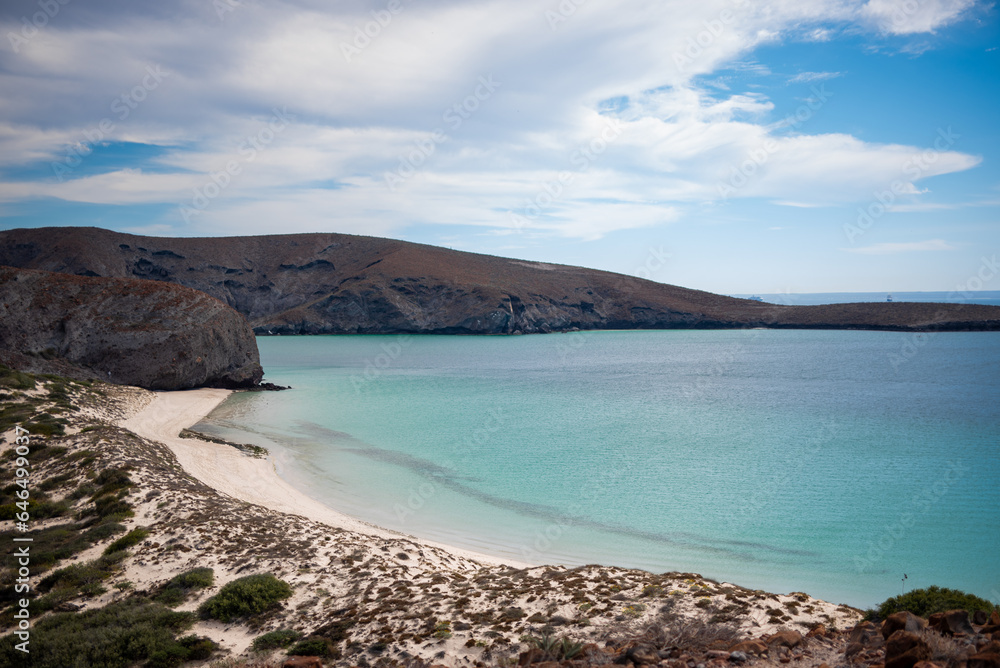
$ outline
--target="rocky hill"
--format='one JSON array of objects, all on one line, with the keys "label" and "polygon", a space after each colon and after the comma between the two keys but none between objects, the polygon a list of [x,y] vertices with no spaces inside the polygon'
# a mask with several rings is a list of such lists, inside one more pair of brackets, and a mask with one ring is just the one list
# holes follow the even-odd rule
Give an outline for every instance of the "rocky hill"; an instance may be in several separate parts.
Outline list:
[{"label": "rocky hill", "polygon": [[245,319],[233,309],[203,293],[177,285],[132,279],[84,277],[0,266],[0,361],[16,368],[95,378],[158,390],[173,390],[205,386],[235,388],[255,386],[263,376],[255,339]]},{"label": "rocky hill", "polygon": [[1000,307],[955,304],[877,303],[812,306],[780,306],[712,294],[597,270],[488,256],[387,239],[330,233],[218,238],[158,238],[123,234],[95,228],[46,228],[0,231],[0,264],[87,276],[139,278],[178,283],[210,294],[244,314],[258,334],[394,333],[503,334],[595,329],[757,327],[910,330],[1000,330]]}]

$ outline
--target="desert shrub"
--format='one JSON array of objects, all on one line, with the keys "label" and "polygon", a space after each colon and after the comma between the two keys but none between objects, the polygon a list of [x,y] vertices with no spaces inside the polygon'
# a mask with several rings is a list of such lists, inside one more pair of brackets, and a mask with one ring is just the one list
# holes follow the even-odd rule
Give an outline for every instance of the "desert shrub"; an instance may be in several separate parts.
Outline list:
[{"label": "desert shrub", "polygon": [[289,629],[280,629],[262,635],[254,639],[252,646],[253,650],[264,651],[288,647],[294,642],[302,637],[303,634],[297,631]]},{"label": "desert shrub", "polygon": [[210,587],[214,582],[214,572],[212,568],[203,567],[193,569],[177,575],[167,582],[160,591],[153,599],[171,607],[175,607],[187,599],[194,590]]},{"label": "desert shrub", "polygon": [[288,650],[289,656],[315,656],[327,658],[336,656],[336,651],[332,646],[328,639],[320,637],[313,637],[301,641]]},{"label": "desert shrub", "polygon": [[866,619],[872,620],[883,619],[896,612],[907,611],[922,617],[927,617],[934,613],[957,609],[964,609],[971,613],[977,610],[982,610],[990,612],[998,608],[989,601],[974,595],[962,591],[932,586],[927,588],[914,590],[897,597],[891,597],[878,606],[876,610],[869,610],[866,614]]},{"label": "desert shrub", "polygon": [[34,389],[36,385],[35,379],[30,375],[10,368],[0,364],[0,386],[13,389],[26,390]]},{"label": "desert shrub", "polygon": [[292,595],[291,586],[271,574],[256,574],[237,579],[223,586],[219,593],[204,602],[199,608],[199,614],[204,618],[217,619],[227,623],[237,619],[262,613],[278,606],[280,601]]},{"label": "desert shrub", "polygon": [[[176,639],[177,634],[191,626],[196,619],[192,613],[174,612],[159,604],[140,598],[131,598],[99,608],[76,613],[57,613],[41,619],[34,625],[30,646],[31,665],[35,668],[73,668],[89,666],[103,666],[109,668],[123,668],[159,655],[161,662],[156,666],[175,666],[191,657],[191,648]],[[0,639],[0,665],[22,665],[24,655],[14,647],[18,640],[11,634]],[[169,663],[171,656],[179,660],[175,663]],[[202,647],[198,654],[205,653]]]},{"label": "desert shrub", "polygon": [[136,545],[146,538],[151,533],[143,527],[137,527],[108,545],[103,554],[110,554],[118,551],[127,549]]}]

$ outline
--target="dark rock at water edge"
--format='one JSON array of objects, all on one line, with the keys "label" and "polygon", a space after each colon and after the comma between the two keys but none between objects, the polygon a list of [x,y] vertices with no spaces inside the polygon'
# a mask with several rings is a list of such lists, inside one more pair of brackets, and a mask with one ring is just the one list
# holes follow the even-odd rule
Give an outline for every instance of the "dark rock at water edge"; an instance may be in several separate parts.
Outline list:
[{"label": "dark rock at water edge", "polygon": [[173,284],[133,279],[80,277],[57,273],[0,267],[0,358],[10,365],[26,370],[97,379],[156,390],[178,390],[198,387],[247,388],[257,386],[263,374],[254,335],[245,318],[223,303],[201,292]]}]

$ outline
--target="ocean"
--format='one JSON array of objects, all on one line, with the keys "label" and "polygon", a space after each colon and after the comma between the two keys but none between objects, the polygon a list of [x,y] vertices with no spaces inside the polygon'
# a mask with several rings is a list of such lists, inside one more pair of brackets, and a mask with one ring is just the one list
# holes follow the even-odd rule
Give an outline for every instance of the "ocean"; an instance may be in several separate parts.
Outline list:
[{"label": "ocean", "polygon": [[905,589],[936,585],[958,588],[1000,602],[1000,332],[912,334],[857,331],[738,330],[734,331],[609,331],[510,337],[391,336],[259,337],[258,342],[267,381],[294,387],[286,392],[236,393],[196,428],[271,448],[281,475],[325,503],[358,518],[416,536],[532,563],[604,564],[664,571],[682,571],[774,592],[802,591],[835,602],[867,608]]}]

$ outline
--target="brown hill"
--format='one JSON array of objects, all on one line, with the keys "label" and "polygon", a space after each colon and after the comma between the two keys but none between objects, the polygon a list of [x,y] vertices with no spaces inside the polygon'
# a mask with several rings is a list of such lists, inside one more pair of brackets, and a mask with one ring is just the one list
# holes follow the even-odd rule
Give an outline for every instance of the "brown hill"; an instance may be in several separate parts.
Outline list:
[{"label": "brown hill", "polygon": [[293,334],[398,332],[487,334],[524,333],[587,329],[764,327],[911,330],[1000,330],[1000,306],[912,303],[873,303],[814,306],[780,306],[732,298],[591,269],[500,258],[387,239],[330,233],[217,238],[159,238],[128,235],[95,228],[45,228],[0,231],[0,264],[89,276],[131,277],[173,282],[208,293],[245,314],[257,333]]},{"label": "brown hill", "polygon": [[94,378],[159,390],[171,390],[205,386],[233,388],[255,386],[262,376],[256,341],[250,328],[241,314],[203,293],[177,285],[132,279],[84,277],[0,266],[0,360],[15,368]]}]

